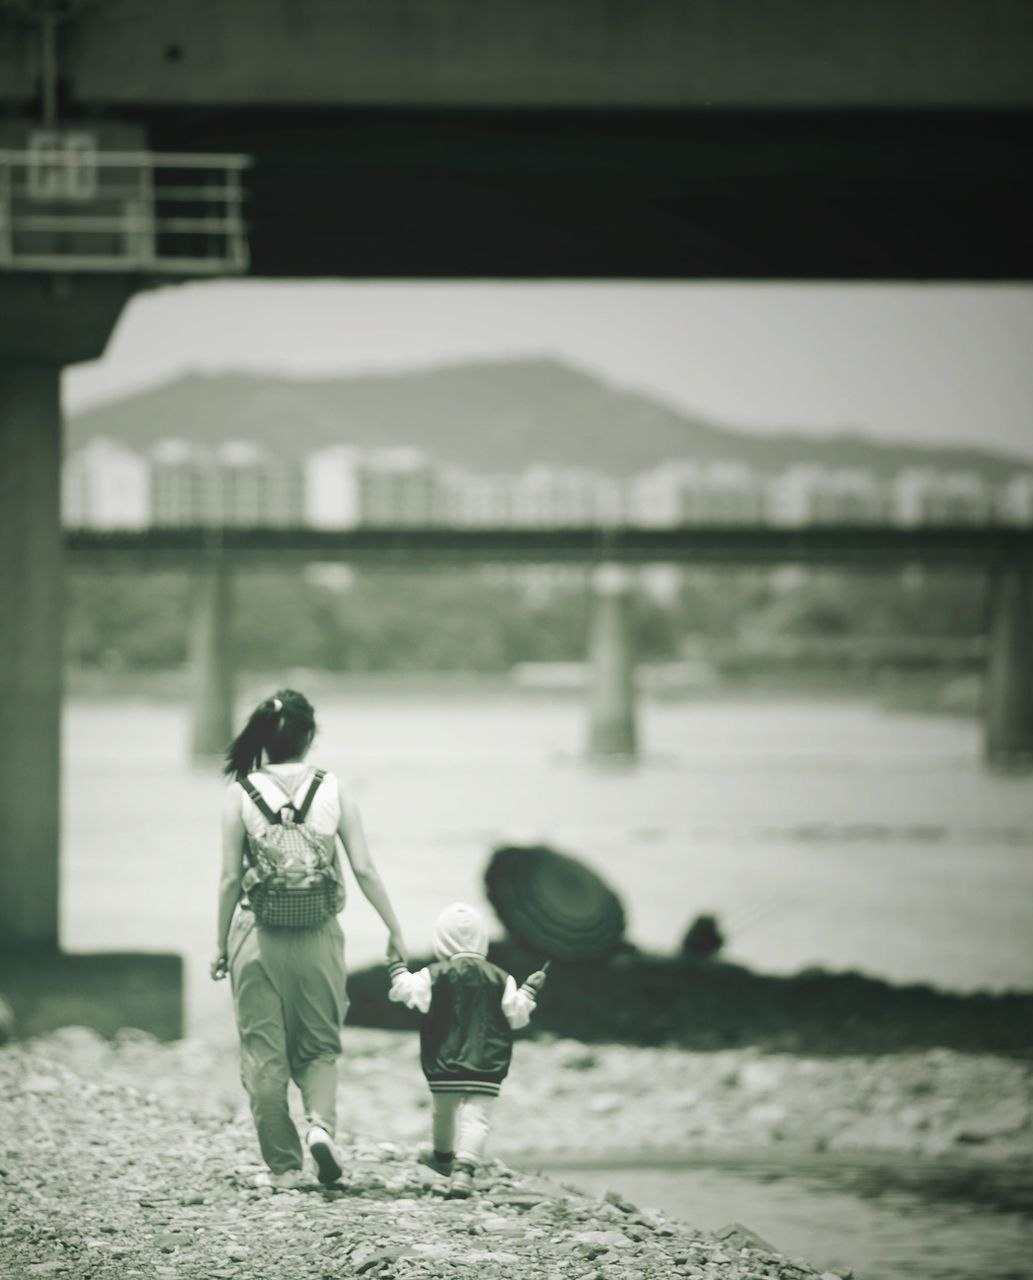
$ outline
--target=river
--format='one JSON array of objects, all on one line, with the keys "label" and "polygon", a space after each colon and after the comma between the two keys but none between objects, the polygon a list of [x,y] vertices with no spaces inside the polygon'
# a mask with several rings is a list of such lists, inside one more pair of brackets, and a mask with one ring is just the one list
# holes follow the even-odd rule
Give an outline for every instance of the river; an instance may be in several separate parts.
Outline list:
[{"label": "river", "polygon": [[[647,949],[670,951],[698,911],[715,911],[727,929],[731,957],[765,970],[786,973],[814,964],[964,990],[1033,988],[1033,785],[1028,778],[990,774],[981,763],[978,725],[965,719],[886,711],[859,701],[751,700],[646,703],[642,709],[643,759],[633,768],[599,768],[583,760],[584,711],[576,700],[460,686],[454,689],[335,688],[316,698],[321,730],[314,757],[344,778],[359,800],[370,842],[416,954],[426,950],[435,911],[456,897],[484,904],[480,874],[497,841],[541,838],[588,859],[622,893],[632,939]],[[194,1035],[227,1033],[225,990],[207,981],[217,872],[220,780],[216,771],[187,765],[187,711],[173,702],[141,699],[71,699],[66,708],[61,925],[65,948],[175,950],[186,956],[189,1025]],[[785,1251],[830,1266],[851,1262],[861,1280],[1028,1277],[1031,1256],[1029,1178],[1013,1178],[1016,1194],[901,1174],[828,1167],[825,1171],[725,1165],[563,1171],[563,1176],[589,1188],[613,1185],[634,1201],[663,1207],[705,1228],[738,1219]],[[380,957],[384,931],[368,905],[354,891],[344,917],[352,967]]]}]

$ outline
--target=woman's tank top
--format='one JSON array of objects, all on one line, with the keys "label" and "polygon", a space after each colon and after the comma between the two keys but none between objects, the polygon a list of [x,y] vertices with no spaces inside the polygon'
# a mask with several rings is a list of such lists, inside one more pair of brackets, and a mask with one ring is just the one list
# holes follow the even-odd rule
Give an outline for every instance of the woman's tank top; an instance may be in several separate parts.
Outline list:
[{"label": "woman's tank top", "polygon": [[[302,800],[315,767],[305,763],[264,764],[262,771],[250,774],[250,780],[272,810],[277,811],[291,798]],[[327,772],[313,799],[305,822],[319,833],[328,835],[336,832],[340,818],[340,801],[338,780],[333,773]],[[250,797],[240,788],[241,815],[246,831],[258,835],[267,823]],[[282,790],[273,779],[283,782]]]}]

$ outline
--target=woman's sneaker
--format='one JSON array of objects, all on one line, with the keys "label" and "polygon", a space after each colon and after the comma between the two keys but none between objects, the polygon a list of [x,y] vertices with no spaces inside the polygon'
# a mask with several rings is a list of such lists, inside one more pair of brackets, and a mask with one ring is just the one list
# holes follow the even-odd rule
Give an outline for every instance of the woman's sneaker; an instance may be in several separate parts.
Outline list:
[{"label": "woman's sneaker", "polygon": [[453,1170],[453,1163],[454,1157],[452,1153],[436,1153],[430,1145],[425,1144],[420,1147],[417,1154],[417,1158],[420,1163],[434,1172],[446,1178],[450,1176]]},{"label": "woman's sneaker", "polygon": [[452,1172],[447,1197],[457,1199],[469,1198],[473,1189],[473,1172],[463,1167],[455,1167]]},{"label": "woman's sneaker", "polygon": [[307,1131],[306,1144],[316,1166],[318,1179],[323,1185],[330,1186],[339,1181],[343,1173],[338,1154],[330,1135],[320,1126],[313,1126]]},{"label": "woman's sneaker", "polygon": [[255,1186],[271,1188],[275,1190],[289,1190],[298,1189],[305,1185],[306,1181],[303,1171],[299,1169],[292,1169],[277,1173],[265,1170],[257,1174],[253,1180]]}]

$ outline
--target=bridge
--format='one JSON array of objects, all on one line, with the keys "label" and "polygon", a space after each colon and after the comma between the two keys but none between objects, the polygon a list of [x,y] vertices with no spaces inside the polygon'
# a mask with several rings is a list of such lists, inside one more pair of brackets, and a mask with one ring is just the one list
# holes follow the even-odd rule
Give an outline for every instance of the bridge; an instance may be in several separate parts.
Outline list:
[{"label": "bridge", "polygon": [[[277,277],[465,278],[478,277],[825,279],[1030,279],[1033,263],[1028,226],[1033,194],[1033,16],[1025,0],[649,0],[500,0],[487,6],[451,0],[225,0],[214,6],[191,0],[100,0],[81,7],[56,33],[54,102],[62,119],[81,129],[100,119],[139,128],[157,153],[208,150],[252,156],[248,209],[252,274]],[[0,32],[0,104],[21,115],[46,104],[34,28],[9,16]]]},{"label": "bridge", "polygon": [[327,563],[401,571],[490,564],[573,564],[593,572],[596,614],[589,646],[593,667],[589,744],[593,754],[631,757],[636,750],[634,660],[627,615],[630,578],[621,568],[653,564],[769,567],[790,564],[875,572],[915,565],[928,569],[969,568],[986,573],[992,585],[986,652],[985,751],[991,762],[1010,763],[1033,756],[1033,666],[1025,645],[1033,622],[1028,570],[1033,562],[1033,527],[994,525],[914,526],[825,524],[787,528],[759,525],[496,527],[360,527],[346,530],[270,527],[154,527],[138,531],[70,530],[64,535],[67,566],[113,571],[182,570],[196,577],[190,637],[194,673],[193,750],[198,759],[218,755],[232,736],[235,668],[230,642],[233,576],[249,571]]},{"label": "bridge", "polygon": [[[260,277],[1030,280],[1033,276],[1033,8],[1024,0],[736,0],[503,0],[491,6],[448,0],[234,0],[126,0],[90,3],[0,2],[0,596],[0,693],[6,740],[18,744],[18,767],[0,768],[0,806],[6,818],[0,932],[9,947],[57,955],[59,817],[55,797],[60,758],[62,541],[59,528],[60,368],[99,356],[131,293],[171,279],[249,272]],[[1026,751],[1033,714],[1028,685],[1028,560],[1007,573],[1010,732],[1016,751]]]},{"label": "bridge", "polygon": [[789,528],[766,525],[683,525],[664,527],[620,526],[497,527],[369,526],[338,530],[308,528],[173,526],[134,531],[116,531],[82,528],[64,534],[66,564],[96,568],[189,569],[208,557],[238,569],[325,562],[405,569],[446,564],[511,563],[741,565],[810,564],[853,569],[882,569],[914,564],[926,567],[976,567],[990,570],[1033,557],[1033,527],[950,525],[904,527],[874,524],[815,524]]}]

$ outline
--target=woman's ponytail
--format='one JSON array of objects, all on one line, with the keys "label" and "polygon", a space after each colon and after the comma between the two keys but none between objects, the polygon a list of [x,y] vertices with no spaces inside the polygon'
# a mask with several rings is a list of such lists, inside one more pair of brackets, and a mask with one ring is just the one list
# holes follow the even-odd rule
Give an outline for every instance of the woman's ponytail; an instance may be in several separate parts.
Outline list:
[{"label": "woman's ponytail", "polygon": [[242,730],[226,750],[225,775],[236,777],[245,776],[261,767],[264,753],[272,763],[290,759],[304,753],[315,731],[314,709],[303,695],[294,690],[284,689],[256,706]]}]

